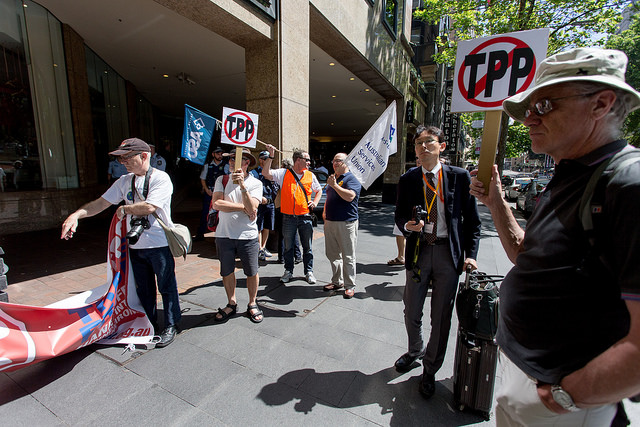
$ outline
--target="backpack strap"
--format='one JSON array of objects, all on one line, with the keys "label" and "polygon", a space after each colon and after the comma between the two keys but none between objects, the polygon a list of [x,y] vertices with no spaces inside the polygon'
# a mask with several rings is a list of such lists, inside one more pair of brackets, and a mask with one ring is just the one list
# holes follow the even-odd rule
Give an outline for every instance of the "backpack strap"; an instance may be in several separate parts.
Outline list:
[{"label": "backpack strap", "polygon": [[602,226],[607,185],[622,171],[633,164],[640,161],[640,150],[634,147],[626,146],[624,148],[608,159],[602,162],[592,174],[585,188],[580,203],[579,212],[581,223],[589,244],[589,248],[580,269],[584,270],[593,260],[599,259],[601,263],[607,267],[607,263],[601,258],[601,250],[598,246],[597,237],[598,235],[597,230]]}]

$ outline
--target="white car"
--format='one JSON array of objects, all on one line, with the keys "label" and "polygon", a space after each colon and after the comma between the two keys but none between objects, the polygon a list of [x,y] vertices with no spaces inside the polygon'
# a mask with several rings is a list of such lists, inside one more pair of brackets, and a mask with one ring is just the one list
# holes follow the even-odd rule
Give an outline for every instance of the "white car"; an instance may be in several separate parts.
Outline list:
[{"label": "white car", "polygon": [[509,185],[505,187],[504,191],[506,200],[511,201],[517,199],[519,194],[519,190],[523,187],[522,186],[527,184],[533,179],[529,177],[521,177],[519,178],[515,178],[513,182]]}]

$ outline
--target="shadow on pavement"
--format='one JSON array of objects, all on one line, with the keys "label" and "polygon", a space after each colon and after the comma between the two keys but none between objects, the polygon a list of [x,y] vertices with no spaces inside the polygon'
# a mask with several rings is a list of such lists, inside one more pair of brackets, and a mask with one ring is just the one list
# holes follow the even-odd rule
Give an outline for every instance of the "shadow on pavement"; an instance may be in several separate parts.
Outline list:
[{"label": "shadow on pavement", "polygon": [[[257,397],[270,406],[280,406],[296,400],[294,408],[297,412],[311,413],[317,404],[342,408],[357,408],[351,411],[366,418],[366,411],[374,410],[382,414],[392,413],[389,425],[394,426],[424,425],[427,419],[430,426],[455,426],[472,424],[485,420],[478,414],[457,412],[453,406],[452,382],[450,378],[436,382],[436,395],[427,401],[418,393],[420,375],[412,377],[400,382],[395,382],[402,374],[398,373],[391,367],[369,375],[356,371],[317,372],[313,369],[307,368],[289,372],[283,375],[275,382],[264,386]],[[366,407],[375,404],[379,409]]]}]

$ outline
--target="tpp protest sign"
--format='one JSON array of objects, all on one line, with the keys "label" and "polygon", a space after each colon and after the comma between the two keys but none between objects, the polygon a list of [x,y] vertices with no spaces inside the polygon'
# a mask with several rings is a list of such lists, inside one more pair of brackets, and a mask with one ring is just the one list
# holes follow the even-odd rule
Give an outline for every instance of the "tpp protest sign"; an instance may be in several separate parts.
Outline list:
[{"label": "tpp protest sign", "polygon": [[214,129],[216,125],[216,119],[186,104],[185,105],[185,115],[182,148],[181,154],[183,158],[187,159],[194,163],[203,165],[206,160],[207,153]]},{"label": "tpp protest sign", "polygon": [[533,87],[535,74],[539,63],[546,57],[549,29],[534,30],[510,33],[460,42],[457,49],[451,112],[468,112],[485,111],[485,118],[478,170],[478,179],[488,188],[500,134],[502,115],[501,107],[504,99]]},{"label": "tpp protest sign", "polygon": [[456,54],[454,84],[451,112],[468,112],[494,110],[499,110],[504,99],[532,87],[537,66],[546,57],[548,42],[549,29],[516,32],[459,42]]},{"label": "tpp protest sign", "polygon": [[396,103],[394,100],[392,103],[377,120],[347,157],[345,161],[353,175],[358,179],[362,186],[366,189],[384,172],[387,167],[389,156],[395,154],[397,149],[396,133],[397,125],[397,118]]},{"label": "tpp protest sign", "polygon": [[258,125],[258,115],[225,107],[224,106],[223,111],[221,142],[238,146],[255,148],[257,139]]}]

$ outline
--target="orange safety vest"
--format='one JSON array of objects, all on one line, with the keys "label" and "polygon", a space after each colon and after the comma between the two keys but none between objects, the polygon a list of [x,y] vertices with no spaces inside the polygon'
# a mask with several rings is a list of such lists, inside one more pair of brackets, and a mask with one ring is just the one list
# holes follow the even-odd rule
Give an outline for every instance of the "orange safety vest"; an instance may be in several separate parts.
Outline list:
[{"label": "orange safety vest", "polygon": [[[283,214],[294,215],[302,215],[309,214],[308,205],[303,192],[300,186],[291,172],[288,169],[284,176],[281,191],[281,211]],[[301,179],[300,180],[300,184],[304,187],[310,202],[311,200],[311,190],[313,179],[312,172],[305,170]]]}]

